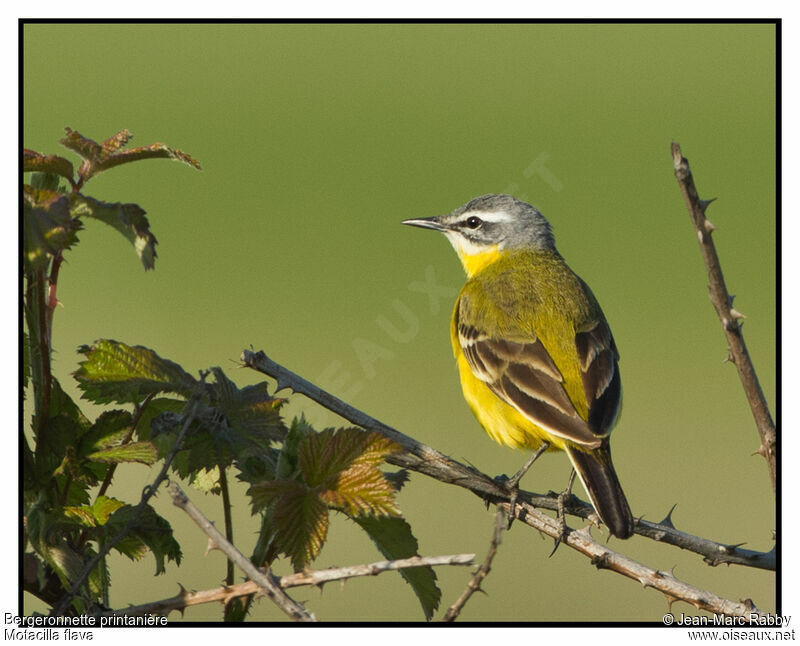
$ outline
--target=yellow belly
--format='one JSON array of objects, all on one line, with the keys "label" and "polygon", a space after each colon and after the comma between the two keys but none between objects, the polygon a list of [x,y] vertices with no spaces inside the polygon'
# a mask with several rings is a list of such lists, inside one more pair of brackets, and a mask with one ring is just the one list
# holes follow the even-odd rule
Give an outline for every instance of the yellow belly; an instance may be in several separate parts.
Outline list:
[{"label": "yellow belly", "polygon": [[552,444],[549,450],[564,450],[564,443],[563,439],[548,433],[529,420],[513,407],[507,404],[491,391],[486,384],[475,377],[464,356],[459,352],[457,360],[463,395],[477,419],[492,439],[501,444],[516,449],[538,449],[544,439]]}]

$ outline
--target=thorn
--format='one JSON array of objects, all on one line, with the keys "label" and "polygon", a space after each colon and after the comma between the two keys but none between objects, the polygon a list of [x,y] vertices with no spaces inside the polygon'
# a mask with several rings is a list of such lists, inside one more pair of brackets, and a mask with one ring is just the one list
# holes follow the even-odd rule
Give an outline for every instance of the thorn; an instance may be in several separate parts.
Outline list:
[{"label": "thorn", "polygon": [[746,544],[746,541],[738,544],[734,544],[720,545],[718,548],[720,551],[729,554],[733,554],[740,547]]},{"label": "thorn", "polygon": [[672,521],[672,514],[678,503],[675,503],[671,508],[663,520],[658,524],[664,525],[673,529],[676,529]]},{"label": "thorn", "polygon": [[735,320],[739,320],[748,318],[743,314],[734,308],[730,308],[729,315]]},{"label": "thorn", "polygon": [[767,451],[763,444],[761,444],[758,449],[751,454],[752,455],[761,455],[762,457],[766,457]]},{"label": "thorn", "polygon": [[741,599],[741,603],[743,603],[749,612],[752,612],[757,610],[757,609],[754,603],[751,598]]},{"label": "thorn", "polygon": [[205,551],[204,556],[208,556],[209,552],[214,550],[218,550],[220,549],[216,542],[209,538],[207,542],[206,550]]},{"label": "thorn", "polygon": [[730,350],[729,350],[727,355],[722,361],[723,364],[728,362],[736,364],[733,356]]},{"label": "thorn", "polygon": [[717,200],[717,198],[716,197],[708,200],[704,200],[700,199],[699,202],[699,206],[704,214],[706,210],[711,203]]},{"label": "thorn", "polygon": [[703,225],[706,233],[710,234],[717,229],[716,228],[716,227],[710,220],[706,219]]},{"label": "thorn", "polygon": [[728,303],[729,307],[733,307],[734,300],[736,296],[735,294],[730,294],[728,297]]}]

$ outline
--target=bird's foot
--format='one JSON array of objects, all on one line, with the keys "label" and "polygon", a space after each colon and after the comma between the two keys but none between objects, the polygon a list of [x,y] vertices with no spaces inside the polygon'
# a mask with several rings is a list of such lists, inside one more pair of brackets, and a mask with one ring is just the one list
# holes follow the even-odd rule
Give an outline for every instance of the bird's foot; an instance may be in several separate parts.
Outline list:
[{"label": "bird's foot", "polygon": [[571,491],[574,481],[576,473],[573,468],[567,487],[563,491],[558,494],[556,499],[557,503],[557,519],[559,530],[558,536],[554,538],[554,546],[549,556],[552,557],[562,542],[566,542],[566,538],[570,531],[566,523],[565,512],[568,502],[570,502],[573,496]]},{"label": "bird's foot", "polygon": [[521,479],[527,472],[533,464],[550,446],[549,442],[543,441],[541,445],[537,450],[511,478],[505,475],[495,476],[495,481],[509,493],[509,503],[508,522],[507,529],[510,529],[513,522],[516,516],[516,503],[519,491],[519,483]]},{"label": "bird's foot", "polygon": [[502,474],[495,477],[494,480],[499,486],[507,491],[509,498],[508,520],[506,530],[510,529],[516,516],[516,503],[519,490],[518,483],[518,479],[515,481],[514,477],[509,478],[506,474]]}]

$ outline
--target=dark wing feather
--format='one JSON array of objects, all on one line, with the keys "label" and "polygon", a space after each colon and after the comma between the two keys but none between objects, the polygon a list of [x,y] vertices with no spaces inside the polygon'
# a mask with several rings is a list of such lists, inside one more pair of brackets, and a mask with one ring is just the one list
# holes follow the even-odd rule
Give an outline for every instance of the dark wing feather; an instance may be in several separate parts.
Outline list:
[{"label": "dark wing feather", "polygon": [[618,366],[618,353],[608,324],[604,320],[594,322],[585,329],[577,332],[575,341],[580,363],[584,391],[589,407],[588,422],[594,433],[601,436],[608,435],[612,430],[620,411],[621,399],[621,383]]},{"label": "dark wing feather", "polygon": [[598,447],[600,442],[590,425],[577,413],[563,386],[563,377],[544,346],[537,338],[523,343],[490,337],[473,326],[463,323],[459,317],[458,334],[461,349],[474,375],[486,384],[501,399],[515,408],[534,423],[551,433],[590,448]]}]

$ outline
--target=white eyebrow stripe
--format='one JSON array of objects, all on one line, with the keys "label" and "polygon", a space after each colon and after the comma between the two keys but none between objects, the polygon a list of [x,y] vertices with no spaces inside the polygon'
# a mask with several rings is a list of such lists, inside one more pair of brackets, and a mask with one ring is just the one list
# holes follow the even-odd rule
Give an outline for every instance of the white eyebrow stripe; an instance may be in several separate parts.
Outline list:
[{"label": "white eyebrow stripe", "polygon": [[493,211],[489,212],[483,211],[470,211],[463,214],[464,218],[473,217],[477,217],[486,222],[496,223],[499,222],[508,222],[512,220],[511,215],[505,211]]}]

